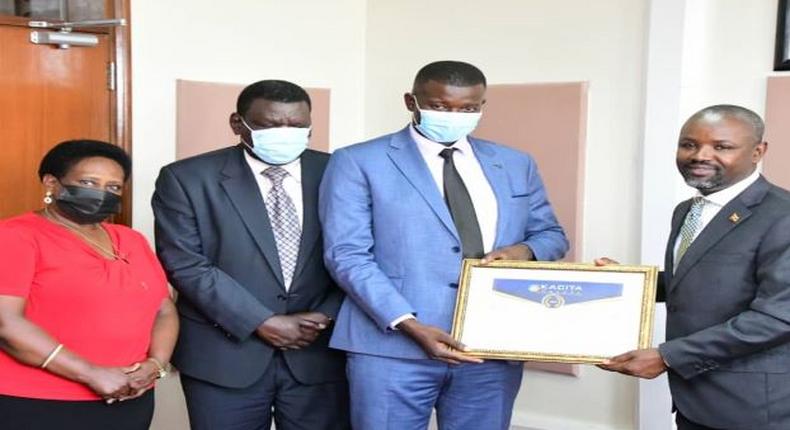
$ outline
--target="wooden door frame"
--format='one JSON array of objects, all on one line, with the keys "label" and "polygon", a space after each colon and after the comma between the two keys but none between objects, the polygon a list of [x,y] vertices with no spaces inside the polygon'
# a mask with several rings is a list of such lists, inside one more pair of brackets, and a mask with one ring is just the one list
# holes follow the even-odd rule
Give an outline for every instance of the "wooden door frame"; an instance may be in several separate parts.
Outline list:
[{"label": "wooden door frame", "polygon": [[[108,30],[99,30],[99,32],[108,34],[111,48],[109,59],[115,63],[115,90],[111,92],[110,111],[110,142],[120,146],[130,157],[132,153],[131,90],[131,46],[130,29],[131,25],[130,12],[130,0],[105,0],[106,10],[111,11],[111,18],[125,18],[127,25],[113,27]],[[114,218],[115,222],[129,226],[132,224],[132,192],[131,179],[126,184],[122,200],[122,212]],[[0,15],[0,24],[27,27],[31,18]],[[91,32],[96,30],[86,29],[81,31]]]},{"label": "wooden door frame", "polygon": [[[113,49],[111,56],[116,68],[115,79],[115,89],[111,106],[111,136],[112,142],[124,149],[127,154],[132,155],[132,132],[131,63],[131,45],[130,30],[131,26],[130,5],[131,0],[106,0],[112,2],[114,18],[122,17],[126,19],[126,25],[113,27],[110,33]],[[125,187],[122,203],[122,211],[114,220],[119,223],[131,226],[133,209],[132,204],[132,184],[130,178]]]}]

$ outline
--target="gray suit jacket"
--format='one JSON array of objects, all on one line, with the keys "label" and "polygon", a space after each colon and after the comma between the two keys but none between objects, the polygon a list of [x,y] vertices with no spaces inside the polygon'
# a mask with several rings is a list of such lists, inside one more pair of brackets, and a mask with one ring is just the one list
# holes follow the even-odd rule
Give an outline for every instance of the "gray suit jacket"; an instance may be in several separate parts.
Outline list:
[{"label": "gray suit jacket", "polygon": [[675,209],[672,221],[672,230],[667,248],[664,281],[667,310],[667,341],[658,348],[670,367],[669,380],[674,404],[680,412],[693,421],[710,427],[730,429],[790,429],[790,193],[761,178],[725,206],[697,237],[676,268],[672,267],[674,244],[691,202],[686,200]]},{"label": "gray suit jacket", "polygon": [[[177,303],[181,325],[173,362],[183,374],[222,386],[238,388],[250,385],[259,379],[271,361],[274,349],[257,337],[254,330],[271,315],[307,311],[319,311],[334,318],[344,297],[324,268],[322,239],[317,210],[318,189],[329,155],[309,150],[301,155],[304,210],[302,236],[294,278],[290,288],[286,293],[274,238],[263,199],[240,145],[185,159],[164,167],[158,177],[152,203],[155,216],[156,249],[171,283],[180,294]],[[307,385],[344,379],[344,353],[328,349],[329,329],[309,347],[283,353],[286,361],[297,380]]]}]

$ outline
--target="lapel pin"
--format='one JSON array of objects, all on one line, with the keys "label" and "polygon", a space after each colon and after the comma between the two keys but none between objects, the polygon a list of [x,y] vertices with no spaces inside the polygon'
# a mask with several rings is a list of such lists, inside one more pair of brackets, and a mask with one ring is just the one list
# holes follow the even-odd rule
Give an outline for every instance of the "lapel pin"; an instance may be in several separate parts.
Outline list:
[{"label": "lapel pin", "polygon": [[736,213],[735,212],[731,214],[728,219],[733,223],[737,223],[740,219],[740,216]]}]

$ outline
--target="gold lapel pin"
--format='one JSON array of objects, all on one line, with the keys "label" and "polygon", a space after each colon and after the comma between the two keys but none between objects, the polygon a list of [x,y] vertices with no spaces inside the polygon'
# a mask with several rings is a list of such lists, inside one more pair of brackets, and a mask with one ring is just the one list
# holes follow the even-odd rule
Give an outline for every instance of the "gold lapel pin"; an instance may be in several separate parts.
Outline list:
[{"label": "gold lapel pin", "polygon": [[729,217],[728,219],[733,223],[737,223],[740,219],[740,216],[736,213],[732,213]]}]

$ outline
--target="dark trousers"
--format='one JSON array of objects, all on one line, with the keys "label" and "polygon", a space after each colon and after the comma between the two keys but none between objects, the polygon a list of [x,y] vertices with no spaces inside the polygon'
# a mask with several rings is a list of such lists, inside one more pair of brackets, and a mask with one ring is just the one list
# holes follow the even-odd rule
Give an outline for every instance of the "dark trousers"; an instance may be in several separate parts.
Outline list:
[{"label": "dark trousers", "polygon": [[348,388],[346,381],[312,385],[301,384],[294,378],[281,354],[277,353],[263,376],[251,386],[242,389],[222,387],[181,374],[181,380],[186,400],[192,430],[269,430],[273,418],[278,430],[343,430],[350,429],[349,419]]},{"label": "dark trousers", "polygon": [[154,404],[154,390],[149,390],[146,394],[136,399],[113,403],[109,405],[102,401],[68,401],[35,399],[5,396],[0,395],[0,429],[19,430],[132,430],[148,430],[153,416]]},{"label": "dark trousers", "polygon": [[687,418],[682,414],[678,410],[676,413],[676,422],[678,430],[723,430],[721,429],[717,429],[699,424],[692,421]]}]

